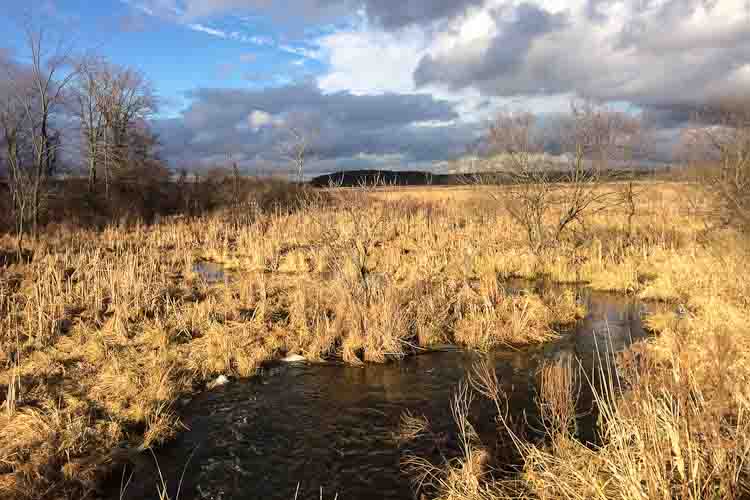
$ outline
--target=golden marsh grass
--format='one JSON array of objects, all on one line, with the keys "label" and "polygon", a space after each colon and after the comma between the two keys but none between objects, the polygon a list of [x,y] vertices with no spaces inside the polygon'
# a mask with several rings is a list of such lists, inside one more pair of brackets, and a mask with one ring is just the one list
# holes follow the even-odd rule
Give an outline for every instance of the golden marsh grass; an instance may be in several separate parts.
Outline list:
[{"label": "golden marsh grass", "polygon": [[[551,448],[518,442],[524,460],[523,491],[533,498],[739,498],[747,478],[746,454],[750,448],[746,426],[750,381],[746,263],[742,244],[730,230],[706,231],[706,221],[691,202],[698,192],[688,184],[648,183],[630,233],[624,213],[615,208],[592,217],[585,245],[562,243],[539,256],[529,251],[519,228],[482,188],[338,190],[335,204],[308,203],[305,209],[289,214],[274,212],[257,215],[253,223],[238,225],[219,214],[193,219],[173,218],[152,226],[112,227],[100,232],[62,227],[35,244],[33,262],[11,264],[0,271],[0,496],[10,498],[86,498],[116,464],[170,439],[181,430],[179,403],[218,376],[252,377],[264,362],[299,353],[310,360],[341,359],[349,363],[387,362],[436,344],[454,343],[478,350],[546,341],[585,313],[572,294],[514,294],[505,288],[506,279],[516,277],[564,282],[585,281],[596,289],[629,293],[669,304],[648,320],[659,337],[624,354],[631,385],[625,397],[601,397],[607,443],[596,451],[567,436]],[[467,461],[442,478],[447,498],[499,498],[507,488],[489,478],[484,467],[485,453],[465,428]],[[573,385],[564,368],[546,371],[551,430],[567,432],[570,417],[564,391]],[[225,265],[228,279],[208,284],[193,267],[203,259]],[[652,496],[667,485],[670,496]],[[455,401],[454,411],[463,416],[463,406]],[[9,252],[15,243],[8,238],[3,244]]]}]

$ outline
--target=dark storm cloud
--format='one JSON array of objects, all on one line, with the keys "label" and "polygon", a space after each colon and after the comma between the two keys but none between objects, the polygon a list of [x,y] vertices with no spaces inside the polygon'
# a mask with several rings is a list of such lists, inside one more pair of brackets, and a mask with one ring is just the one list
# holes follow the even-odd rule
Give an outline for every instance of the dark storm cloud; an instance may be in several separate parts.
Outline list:
[{"label": "dark storm cloud", "polygon": [[[456,90],[474,87],[486,95],[507,97],[562,94],[575,94],[610,102],[627,102],[651,112],[656,120],[670,126],[685,122],[693,107],[722,95],[742,93],[750,80],[750,18],[747,7],[707,0],[628,1],[588,0],[579,13],[569,11],[565,18],[558,18],[533,5],[519,6],[511,23],[498,21],[497,35],[483,51],[466,44],[438,54],[425,56],[413,75],[418,86],[436,85]],[[612,18],[609,11],[617,3],[618,18]],[[616,29],[609,25],[605,32],[602,22],[615,21]]]},{"label": "dark storm cloud", "polygon": [[319,113],[329,120],[348,126],[376,129],[396,125],[424,121],[444,121],[453,119],[458,116],[449,102],[436,100],[427,94],[410,94],[354,95],[347,92],[324,94],[311,82],[293,85],[257,90],[221,89],[198,89],[188,93],[188,97],[194,101],[185,114],[186,120],[189,124],[200,126],[207,120],[213,120],[218,115],[225,116],[229,115],[238,120],[244,115],[254,110],[260,110],[273,115],[290,111]]},{"label": "dark storm cloud", "polygon": [[483,5],[486,0],[434,0],[430,1],[416,0],[364,0],[365,8],[369,18],[377,22],[386,29],[396,29],[411,25],[421,25],[445,19],[450,19],[465,13],[469,8]]},{"label": "dark storm cloud", "polygon": [[676,104],[656,105],[645,108],[644,113],[644,118],[649,125],[656,128],[667,128],[665,129],[680,127],[685,125],[695,118],[700,111],[700,106],[687,104]]},{"label": "dark storm cloud", "polygon": [[460,153],[464,145],[471,139],[472,129],[452,124],[457,116],[450,103],[424,95],[387,94],[359,96],[344,92],[324,94],[311,83],[260,90],[198,89],[187,94],[193,103],[178,118],[156,121],[154,125],[161,138],[166,158],[176,164],[188,162],[204,164],[226,159],[228,153],[247,163],[258,159],[277,160],[277,146],[284,138],[289,124],[316,130],[313,150],[321,161],[340,162],[350,158],[365,158],[375,164],[382,155],[401,155],[406,162],[428,162]]},{"label": "dark storm cloud", "polygon": [[554,15],[532,4],[524,3],[515,8],[512,20],[505,21],[499,17],[506,14],[505,10],[498,11],[496,16],[499,27],[499,33],[493,40],[489,47],[477,57],[466,57],[460,53],[454,57],[436,58],[428,55],[423,58],[415,71],[414,78],[418,86],[433,82],[442,82],[455,89],[467,87],[477,82],[484,82],[492,79],[499,75],[514,73],[520,68],[535,39],[546,34],[564,28],[566,20],[565,16],[560,14]]}]

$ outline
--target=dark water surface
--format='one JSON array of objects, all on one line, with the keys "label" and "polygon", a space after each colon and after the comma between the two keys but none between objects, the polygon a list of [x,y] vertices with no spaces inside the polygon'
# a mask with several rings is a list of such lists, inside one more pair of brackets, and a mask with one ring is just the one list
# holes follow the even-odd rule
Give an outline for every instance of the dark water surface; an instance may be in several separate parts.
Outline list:
[{"label": "dark water surface", "polygon": [[[248,500],[253,499],[293,499],[299,483],[299,498],[320,498],[321,487],[324,498],[355,499],[414,499],[410,480],[402,473],[399,464],[403,451],[392,438],[404,410],[428,417],[435,433],[445,437],[447,454],[455,442],[455,429],[450,412],[450,398],[480,355],[461,351],[422,354],[396,363],[358,367],[330,364],[293,364],[267,368],[262,375],[251,380],[238,381],[199,396],[184,410],[183,421],[190,429],[156,455],[172,500],[184,469],[180,499]],[[531,424],[534,420],[539,366],[546,359],[576,356],[588,370],[601,352],[626,348],[632,341],[646,336],[641,323],[642,305],[628,298],[584,291],[582,299],[588,303],[589,314],[573,331],[554,342],[521,350],[499,350],[489,355],[510,398],[511,411],[519,417],[525,412]],[[137,467],[125,498],[155,498],[157,477],[152,463]],[[495,428],[489,405],[478,404],[473,416],[480,435],[490,441]],[[595,440],[593,415],[579,421],[581,439]],[[590,406],[591,395],[583,391],[580,404]],[[437,451],[426,448],[417,452],[428,455]]]}]

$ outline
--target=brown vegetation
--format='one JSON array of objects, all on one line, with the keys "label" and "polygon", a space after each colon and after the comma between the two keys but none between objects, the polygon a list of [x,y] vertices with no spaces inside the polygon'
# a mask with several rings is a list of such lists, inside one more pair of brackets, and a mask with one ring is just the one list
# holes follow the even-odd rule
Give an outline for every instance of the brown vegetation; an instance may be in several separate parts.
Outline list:
[{"label": "brown vegetation", "polygon": [[[593,217],[591,242],[571,255],[565,241],[541,263],[511,219],[484,195],[485,188],[436,189],[419,192],[392,190],[341,190],[304,201],[302,211],[259,210],[239,225],[231,208],[208,217],[167,219],[153,226],[110,227],[100,232],[61,226],[34,245],[31,263],[11,263],[1,271],[0,397],[3,401],[0,493],[11,498],[80,497],[92,492],[111,465],[167,440],[180,430],[178,402],[218,375],[250,376],[266,361],[296,352],[314,360],[338,357],[352,363],[386,361],[439,343],[452,342],[483,350],[500,345],[542,341],[556,334],[556,325],[572,322],[583,313],[572,295],[514,294],[504,288],[504,280],[513,276],[561,281],[586,280],[596,287],[681,303],[688,312],[687,319],[663,314],[650,319],[662,336],[633,359],[645,364],[632,393],[649,397],[612,400],[608,428],[631,432],[635,423],[683,425],[685,415],[703,416],[712,429],[688,428],[679,449],[713,453],[710,439],[721,439],[722,450],[740,443],[746,373],[744,260],[741,255],[716,249],[734,248],[731,230],[712,234],[709,246],[701,233],[705,225],[680,204],[690,187],[654,183],[653,194],[640,200],[632,234],[626,232],[626,219],[613,212]],[[224,264],[231,274],[221,283],[207,283],[193,268],[204,258]],[[538,449],[529,471],[541,477],[561,457],[545,448]],[[664,397],[684,379],[696,387],[682,406],[664,406]],[[550,401],[549,429],[568,429],[564,399]],[[691,463],[688,473],[711,474],[721,456],[702,456],[699,469]],[[554,384],[556,371],[548,371],[545,395],[563,393],[567,384]],[[572,441],[558,448],[579,454],[589,449]],[[638,413],[659,409],[671,412],[653,421]],[[725,456],[727,466],[740,458],[740,451]],[[562,461],[567,468],[576,462],[572,455]],[[5,249],[10,253],[15,243],[7,237]],[[475,486],[481,490],[489,484],[481,480]],[[552,475],[561,482],[564,469]]]},{"label": "brown vegetation", "polygon": [[[603,363],[598,374],[579,372],[576,361],[568,360],[544,367],[539,374],[539,409],[545,436],[531,439],[520,430],[507,405],[508,397],[490,366],[482,363],[472,377],[472,389],[495,403],[498,427],[498,440],[513,449],[516,468],[489,470],[474,465],[487,451],[471,429],[470,418],[462,414],[457,420],[459,436],[469,436],[461,460],[437,465],[410,456],[405,463],[421,483],[427,482],[441,499],[529,498],[606,499],[741,499],[750,496],[750,437],[747,419],[750,401],[747,382],[750,378],[747,305],[749,293],[746,247],[741,232],[716,223],[716,215],[727,213],[712,204],[717,198],[706,196],[703,209],[695,210],[702,193],[693,185],[650,184],[641,187],[650,193],[641,199],[631,231],[623,209],[610,213],[607,224],[597,217],[577,275],[597,288],[632,292],[645,299],[663,301],[663,310],[648,317],[648,324],[659,336],[636,345],[617,359],[617,372]],[[581,384],[590,384],[595,394],[601,443],[581,442],[576,429],[576,400]],[[561,264],[564,248],[554,251],[545,264],[548,275],[559,282],[572,278],[573,269],[570,263]],[[514,260],[516,272],[529,276],[538,271],[516,256]],[[490,455],[483,462],[501,464],[501,457]],[[471,391],[463,390],[460,399],[472,398]],[[513,252],[504,250],[504,259],[509,259]],[[505,453],[502,446],[495,453]]]}]

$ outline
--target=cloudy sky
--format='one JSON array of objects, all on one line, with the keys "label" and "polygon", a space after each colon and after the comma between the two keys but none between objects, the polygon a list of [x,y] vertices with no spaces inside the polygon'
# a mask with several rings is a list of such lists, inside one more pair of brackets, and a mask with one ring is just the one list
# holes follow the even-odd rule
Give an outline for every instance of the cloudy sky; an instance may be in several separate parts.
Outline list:
[{"label": "cloudy sky", "polygon": [[[666,156],[694,105],[716,96],[743,92],[750,87],[750,0],[111,0],[52,0],[39,3],[44,12],[79,34],[79,45],[95,48],[115,62],[139,68],[153,80],[163,103],[154,124],[161,136],[167,157],[174,166],[225,163],[229,154],[244,165],[271,168],[278,143],[291,122],[316,130],[317,171],[384,166],[420,168],[461,154],[498,110],[510,107],[549,114],[567,111],[572,96],[585,96],[602,100],[620,109],[647,113],[662,156]],[[12,35],[8,47],[12,55],[23,53]]]}]

